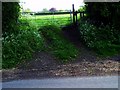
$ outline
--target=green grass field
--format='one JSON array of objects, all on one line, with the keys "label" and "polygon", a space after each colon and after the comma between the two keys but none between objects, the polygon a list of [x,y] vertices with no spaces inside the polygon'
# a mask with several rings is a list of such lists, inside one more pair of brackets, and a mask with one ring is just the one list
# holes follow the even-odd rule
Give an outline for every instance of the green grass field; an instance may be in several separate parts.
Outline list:
[{"label": "green grass field", "polygon": [[[48,24],[49,26],[49,23],[53,23],[59,26],[65,26],[67,24],[72,23],[72,16],[73,18],[72,14],[70,17],[70,14],[64,14],[60,15],[25,15],[20,17],[20,20],[26,21],[27,20],[38,27],[44,26],[44,25]],[[78,17],[79,19],[79,14]]]}]

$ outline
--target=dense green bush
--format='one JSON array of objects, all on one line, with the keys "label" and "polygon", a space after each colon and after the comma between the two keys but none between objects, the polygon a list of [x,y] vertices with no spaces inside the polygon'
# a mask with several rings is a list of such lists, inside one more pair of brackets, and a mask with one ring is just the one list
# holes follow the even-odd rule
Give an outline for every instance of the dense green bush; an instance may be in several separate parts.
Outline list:
[{"label": "dense green bush", "polygon": [[[103,3],[95,2],[86,2],[86,6],[85,4],[87,14],[87,18],[90,19],[92,24],[94,24],[94,25],[99,27],[99,24],[100,26],[102,22],[105,26],[108,25],[109,25],[110,28],[114,27],[113,32],[114,35],[117,40],[113,41],[117,44],[120,44],[120,43],[118,43],[120,36],[120,2],[113,2],[115,3],[111,2],[113,3],[109,2],[101,2]],[[112,29],[107,29],[110,30]]]},{"label": "dense green bush", "polygon": [[[112,28],[110,27],[109,26],[109,25],[104,26],[102,23],[99,27],[98,27],[90,23],[89,20],[81,20],[80,25],[79,27],[81,36],[84,41],[88,47],[95,49],[98,53],[106,55],[112,55],[119,52],[120,46],[120,37],[118,38],[116,38],[116,36],[113,31],[115,31],[113,26]],[[115,43],[116,41],[117,43],[117,44]]]},{"label": "dense green bush", "polygon": [[2,2],[2,27],[3,37],[7,36],[9,34],[14,33],[18,33],[19,29],[18,31],[19,26],[18,28],[17,23],[19,15],[20,7],[18,2]]},{"label": "dense green bush", "polygon": [[40,26],[39,32],[40,30],[42,34],[47,42],[49,49],[47,50],[51,51],[52,55],[53,53],[57,58],[61,60],[61,62],[69,62],[67,61],[72,60],[72,58],[75,58],[77,56],[78,52],[77,48],[75,48],[75,46],[68,41],[66,40],[65,39],[61,34],[61,32],[60,34],[61,30],[58,26],[51,24],[53,25],[48,25],[41,27]]},{"label": "dense green bush", "polygon": [[119,53],[120,51],[120,21],[119,23],[120,19],[119,17],[120,15],[120,3],[110,3],[106,2],[102,3],[94,2],[87,2],[85,3],[86,11],[86,16],[82,21],[81,19],[80,26],[80,30],[81,36],[85,42],[88,47],[96,49],[96,51],[97,51],[101,54],[108,55],[112,55],[116,53]]},{"label": "dense green bush", "polygon": [[20,63],[25,61],[27,59],[31,57],[32,57],[32,53],[35,51],[39,50],[43,50],[44,48],[44,40],[40,34],[37,30],[32,29],[32,27],[26,25],[26,27],[24,26],[22,27],[21,25],[21,29],[23,30],[19,30],[19,32],[16,36],[14,33],[9,35],[10,36],[5,36],[7,37],[3,38],[2,43],[2,49],[3,53],[2,57],[3,57],[2,63],[2,67],[5,68],[9,68],[16,67],[16,65]]},{"label": "dense green bush", "polygon": [[2,22],[3,37],[2,42],[2,67],[5,68],[11,68],[16,67],[16,65],[20,63],[25,61],[27,59],[31,57],[33,52],[37,50],[43,50],[44,46],[43,44],[44,42],[43,38],[41,36],[36,29],[36,26],[30,22],[25,20],[18,19],[19,15],[19,13],[20,7],[18,2],[3,2],[2,5],[2,17],[3,15]]},{"label": "dense green bush", "polygon": [[101,2],[103,3],[95,2],[86,2],[86,5],[85,5],[88,18],[95,21],[96,22],[103,22],[105,24],[112,23],[110,24],[120,25],[119,21],[120,21],[119,17],[120,15],[120,2],[117,3],[113,2],[115,3],[111,2],[113,3],[109,2]]}]

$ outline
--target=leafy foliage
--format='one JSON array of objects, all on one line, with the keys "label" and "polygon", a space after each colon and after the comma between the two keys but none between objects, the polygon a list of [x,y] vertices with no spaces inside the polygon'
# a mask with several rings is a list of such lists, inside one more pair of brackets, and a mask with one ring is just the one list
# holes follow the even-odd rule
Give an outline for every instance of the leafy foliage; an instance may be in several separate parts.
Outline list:
[{"label": "leafy foliage", "polygon": [[86,11],[86,7],[84,6],[81,7],[77,10],[81,12],[82,12]]},{"label": "leafy foliage", "polygon": [[19,32],[20,33],[16,34],[13,33],[8,36],[7,35],[4,39],[3,37],[2,43],[3,47],[2,46],[3,52],[3,56],[2,54],[3,59],[2,66],[4,68],[11,68],[16,67],[19,63],[23,63],[24,62],[30,58],[32,57],[32,53],[38,50],[47,50],[51,52],[53,54],[59,59],[61,59],[61,62],[68,62],[70,59],[75,58],[78,53],[78,50],[69,42],[65,40],[64,39],[62,35],[60,34],[61,30],[56,24],[52,23],[50,23],[44,26],[40,26],[40,30],[38,33],[37,29],[36,24],[31,21],[24,20],[20,20],[18,25],[19,27]]},{"label": "leafy foliage", "polygon": [[23,30],[19,30],[19,32],[16,36],[14,33],[9,35],[10,36],[5,37],[2,41],[2,45],[3,55],[2,54],[3,58],[2,67],[5,68],[9,68],[16,67],[16,65],[20,63],[25,61],[25,59],[27,59],[31,57],[33,52],[37,50],[43,50],[44,46],[44,40],[41,36],[38,31],[32,29],[32,27],[26,25],[26,29],[24,25],[24,29],[23,29],[21,25],[21,27]]},{"label": "leafy foliage", "polygon": [[2,25],[3,37],[8,36],[6,34],[14,33],[18,33],[19,30],[17,29],[20,27],[17,27],[17,22],[19,15],[20,7],[18,3],[19,2],[3,2],[2,5],[2,17],[3,15],[2,20]]},{"label": "leafy foliage", "polygon": [[[61,29],[59,27],[60,25],[58,26],[57,27],[59,19],[58,21],[52,19],[50,22],[47,21],[45,26],[41,27],[39,32],[37,31],[37,27],[44,23],[44,19],[41,24],[41,22],[39,22],[43,19],[38,20],[38,23],[37,20],[25,19],[22,18],[18,19],[19,15],[19,5],[17,2],[13,3],[5,3],[7,2],[3,3],[3,7],[2,11],[3,15],[3,29],[2,48],[2,52],[3,50],[2,58],[3,56],[2,67],[5,68],[11,68],[15,67],[20,63],[22,63],[29,59],[32,55],[32,53],[38,50],[51,50],[51,54],[52,53],[58,58],[62,60],[62,62],[66,62],[70,59],[76,57],[78,50],[69,42],[65,40],[64,39],[60,34]],[[48,43],[49,40],[49,44],[48,47],[45,47],[46,45],[45,39]],[[55,22],[55,23],[51,25],[50,23],[52,22],[52,24],[54,20]],[[57,24],[55,24],[56,22]]]},{"label": "leafy foliage", "polygon": [[[116,54],[120,52],[119,49],[120,51],[120,37],[118,38],[116,38],[116,37],[113,31],[114,31],[114,27],[110,28],[112,27],[109,27],[109,25],[104,26],[104,25],[99,26],[101,27],[96,27],[96,26],[91,24],[89,21],[89,20],[84,21],[84,20],[82,21],[81,19],[80,25],[79,27],[81,36],[84,41],[88,47],[95,49],[98,53],[105,55],[111,55]],[[118,42],[119,44],[114,43],[117,42]]]},{"label": "leafy foliage", "polygon": [[107,3],[109,2],[104,3],[92,2],[87,2],[85,8],[86,6],[86,10],[87,14],[85,18],[81,20],[80,25],[80,30],[81,36],[85,42],[87,46],[95,49],[101,54],[106,55],[111,55],[120,53],[120,22],[119,23],[120,19],[119,17],[120,15],[120,3]]},{"label": "leafy foliage", "polygon": [[87,2],[86,5],[86,10],[88,18],[94,21],[94,24],[98,25],[102,23],[101,22],[105,25],[107,24],[114,25],[114,27],[115,27],[117,31],[118,29],[120,33],[120,28],[119,30],[120,26],[119,28],[120,22],[119,23],[120,19],[119,17],[120,15],[120,2],[117,3],[113,2],[112,3],[108,2],[104,3],[106,2],[103,3],[93,2]]}]

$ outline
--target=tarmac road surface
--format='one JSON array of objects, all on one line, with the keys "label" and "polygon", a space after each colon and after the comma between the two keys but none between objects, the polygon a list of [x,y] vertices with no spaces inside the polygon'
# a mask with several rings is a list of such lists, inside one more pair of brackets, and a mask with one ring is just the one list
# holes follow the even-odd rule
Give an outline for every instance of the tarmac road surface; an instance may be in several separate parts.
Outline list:
[{"label": "tarmac road surface", "polygon": [[56,78],[52,78],[38,79],[22,80],[13,81],[9,82],[3,82],[2,84],[2,88],[118,88],[118,76],[97,76],[95,77],[72,77]]}]

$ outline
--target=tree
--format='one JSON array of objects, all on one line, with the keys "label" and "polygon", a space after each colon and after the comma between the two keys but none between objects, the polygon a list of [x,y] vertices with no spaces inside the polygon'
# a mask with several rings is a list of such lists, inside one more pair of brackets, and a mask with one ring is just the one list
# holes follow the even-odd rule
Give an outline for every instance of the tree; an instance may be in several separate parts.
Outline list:
[{"label": "tree", "polygon": [[50,12],[46,9],[48,8],[43,8],[42,12],[45,13]]},{"label": "tree", "polygon": [[52,8],[48,10],[51,12],[56,12],[57,11],[56,8]]},{"label": "tree", "polygon": [[84,6],[82,6],[77,10],[82,12],[86,10],[86,7]]},{"label": "tree", "polygon": [[87,2],[86,5],[87,18],[89,18],[90,22],[95,25],[99,27],[101,24],[102,22],[104,27],[105,25],[106,27],[106,25],[110,27],[110,29],[108,30],[113,30],[108,32],[111,32],[112,32],[112,33],[114,36],[116,38],[114,43],[118,43],[119,42],[120,44],[120,2],[115,3],[115,2],[110,3],[110,2],[99,3],[97,2]]},{"label": "tree", "polygon": [[28,7],[27,9],[23,9],[23,12],[31,12],[31,11]]},{"label": "tree", "polygon": [[3,15],[2,20],[2,25],[3,37],[7,36],[6,35],[7,33],[7,35],[11,33],[17,33],[18,29],[16,23],[17,25],[17,21],[19,16],[20,7],[18,2],[3,2],[2,5],[2,17]]},{"label": "tree", "polygon": [[63,10],[66,12],[70,12],[71,11],[67,9]]},{"label": "tree", "polygon": [[59,10],[57,11],[59,12],[63,12],[65,11],[61,9]]},{"label": "tree", "polygon": [[96,21],[94,22],[98,22],[98,20],[101,24],[101,22],[105,24],[109,24],[107,23],[114,25],[115,27],[119,27],[120,23],[119,20],[120,22],[119,18],[120,20],[119,16],[120,18],[120,2],[118,3],[112,3],[114,2],[110,3],[106,2],[108,3],[100,3],[96,2],[92,3],[94,2],[88,2],[90,3],[86,3],[86,5],[85,5],[88,18],[91,18],[89,19]]}]

